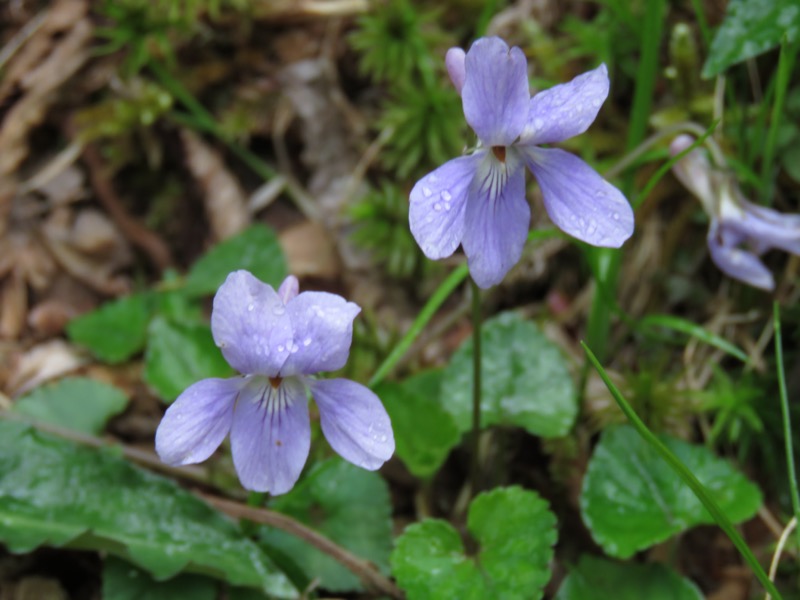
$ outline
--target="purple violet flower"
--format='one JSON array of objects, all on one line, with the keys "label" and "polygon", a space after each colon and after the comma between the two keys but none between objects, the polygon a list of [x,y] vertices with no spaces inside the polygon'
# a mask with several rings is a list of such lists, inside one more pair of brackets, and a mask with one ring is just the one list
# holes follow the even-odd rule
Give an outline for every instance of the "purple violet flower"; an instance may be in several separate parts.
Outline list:
[{"label": "purple violet flower", "polygon": [[[800,215],[786,215],[772,209],[756,205],[746,200],[732,175],[712,166],[706,154],[699,148],[695,148],[673,165],[673,172],[683,185],[700,200],[711,221],[707,238],[708,245],[712,259],[724,273],[754,287],[770,291],[775,287],[774,277],[758,257],[772,248],[776,248],[800,256]],[[680,135],[670,144],[670,153],[675,156],[695,143],[690,135]]]},{"label": "purple violet flower", "polygon": [[214,297],[211,325],[213,336],[227,362],[245,376],[227,379],[212,378],[197,382],[186,389],[168,409],[156,433],[156,450],[162,460],[170,465],[184,465],[205,461],[230,433],[233,462],[242,485],[247,489],[281,494],[290,490],[298,479],[310,450],[310,427],[307,390],[311,391],[319,409],[322,431],[334,450],[347,460],[365,469],[376,470],[393,455],[395,445],[390,420],[378,397],[366,387],[346,379],[314,380],[312,374],[340,369],[346,364],[352,339],[352,323],[361,308],[337,295],[321,292],[299,292],[298,279],[289,275],[277,291],[244,270],[230,273]]},{"label": "purple violet flower", "polygon": [[605,65],[530,97],[526,58],[518,47],[511,48],[499,37],[477,39],[466,54],[461,48],[450,48],[445,59],[450,78],[461,95],[465,117],[479,139],[479,148],[471,154],[451,160],[418,181],[410,193],[410,229],[425,255],[433,260],[450,256],[461,243],[468,259],[469,269],[474,280],[482,289],[497,284],[520,258],[526,239],[530,222],[530,210],[525,193],[524,164],[533,172],[541,188],[546,209],[553,222],[566,233],[595,246],[619,247],[633,232],[633,212],[625,197],[581,159],[560,149],[539,146],[565,140],[584,132],[594,120],[608,94],[609,82]]}]

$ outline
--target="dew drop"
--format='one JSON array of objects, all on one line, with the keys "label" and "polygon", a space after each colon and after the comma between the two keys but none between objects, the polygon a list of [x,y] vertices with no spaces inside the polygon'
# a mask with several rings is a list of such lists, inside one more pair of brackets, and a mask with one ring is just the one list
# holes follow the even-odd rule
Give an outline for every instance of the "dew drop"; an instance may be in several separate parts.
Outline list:
[{"label": "dew drop", "polygon": [[428,181],[431,183],[436,183],[438,180],[438,176],[433,173],[431,173],[428,178]]},{"label": "dew drop", "polygon": [[310,337],[304,338],[303,345],[306,346],[306,347],[310,345],[312,341]]},{"label": "dew drop", "polygon": [[447,201],[445,202],[450,201],[452,197],[449,191],[445,190],[443,191],[442,191],[440,195],[442,200]]},{"label": "dew drop", "polygon": [[254,309],[254,304],[252,303],[250,303],[247,308],[248,311],[253,311]]},{"label": "dew drop", "polygon": [[534,129],[539,130],[543,128],[544,124],[543,120],[540,118],[535,118],[534,121]]},{"label": "dew drop", "polygon": [[284,351],[285,349],[286,348],[282,345],[279,345],[277,348],[277,349],[279,353]]},{"label": "dew drop", "polygon": [[422,190],[423,194],[425,197],[429,197],[432,195],[432,191],[431,189],[427,187],[423,187]]},{"label": "dew drop", "polygon": [[299,351],[299,346],[295,344],[290,347],[290,352],[293,354]]},{"label": "dew drop", "polygon": [[382,443],[387,441],[387,436],[385,435],[381,435],[378,439],[378,441]]},{"label": "dew drop", "polygon": [[451,208],[451,204],[448,202],[446,202],[444,206],[445,210],[448,210],[448,212]]},{"label": "dew drop", "polygon": [[273,307],[273,312],[274,314],[279,316],[284,314],[285,312],[285,308],[282,304],[278,304]]},{"label": "dew drop", "polygon": [[620,218],[620,216],[618,212],[614,212],[612,216],[613,219],[618,221]]},{"label": "dew drop", "polygon": [[439,211],[443,210],[442,209],[442,204],[437,202],[437,203],[434,204],[434,210]]}]

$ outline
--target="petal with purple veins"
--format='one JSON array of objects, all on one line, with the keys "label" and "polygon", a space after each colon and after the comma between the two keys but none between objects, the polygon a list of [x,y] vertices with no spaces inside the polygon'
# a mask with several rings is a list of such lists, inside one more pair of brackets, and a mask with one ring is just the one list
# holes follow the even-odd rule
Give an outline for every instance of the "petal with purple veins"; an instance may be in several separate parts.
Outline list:
[{"label": "petal with purple veins", "polygon": [[277,375],[290,353],[289,344],[292,340],[291,323],[282,300],[272,287],[262,282],[245,270],[231,272],[214,297],[211,324],[214,339],[228,363],[241,373],[271,376]]},{"label": "petal with purple veins", "polygon": [[275,389],[268,378],[252,378],[248,386],[243,389],[235,406],[230,436],[234,465],[242,485],[247,489],[276,495],[288,492],[295,484],[301,473],[310,449],[310,425],[306,392],[304,385],[298,378],[283,379]]},{"label": "petal with purple veins", "polygon": [[478,152],[472,155],[451,160],[418,181],[410,193],[409,222],[411,232],[424,254],[431,259],[440,259],[451,255],[457,248],[461,242],[464,226],[464,210],[468,188],[475,174],[477,166],[486,152]]},{"label": "petal with purple veins", "polygon": [[466,78],[461,92],[464,112],[467,121],[485,146],[508,146],[520,135],[527,120],[527,113],[530,96],[527,75],[527,61],[521,50],[516,47],[510,49],[504,41],[496,37],[478,39],[467,52],[465,66]]},{"label": "petal with purple veins", "polygon": [[230,430],[235,400],[245,381],[241,378],[225,379],[212,378],[199,381],[187,388],[167,410],[156,432],[155,445],[156,451],[163,462],[172,465],[194,464],[204,461],[214,453]]},{"label": "petal with purple veins", "polygon": [[512,168],[508,163],[501,165],[491,157],[481,163],[474,183],[470,189],[465,214],[465,228],[462,242],[468,261],[471,276],[479,287],[486,288],[498,284],[519,260],[526,240],[530,221],[530,208],[525,196],[524,167]]},{"label": "petal with purple veins", "polygon": [[344,458],[356,465],[369,470],[376,470],[393,455],[395,444],[390,419],[379,398],[370,390],[361,384],[345,379],[332,379],[309,382],[312,394],[319,408],[322,431],[333,449]]},{"label": "petal with purple veins", "polygon": [[774,290],[774,280],[772,275],[756,255],[736,246],[740,236],[736,233],[728,231],[716,221],[712,221],[707,240],[711,256],[718,268],[731,277],[757,288],[769,291]]},{"label": "petal with purple veins", "polygon": [[558,85],[534,95],[529,102],[528,119],[521,136],[521,144],[544,144],[563,141],[585,132],[594,120],[609,92],[609,80],[606,66],[602,63],[599,67],[576,77],[570,82]]},{"label": "petal with purple veins", "polygon": [[352,340],[353,328],[353,321],[360,311],[360,307],[354,303],[345,301],[341,296],[323,292],[302,292],[286,305],[286,310],[291,319],[294,338],[290,345],[290,353],[280,372],[281,376],[288,376],[338,370],[346,364]]},{"label": "petal with purple veins", "polygon": [[619,247],[633,234],[634,218],[631,206],[619,190],[606,181],[580,158],[562,150],[553,148],[523,147],[526,163],[534,174],[541,189],[546,210],[552,221],[565,232],[589,244],[604,247]]}]

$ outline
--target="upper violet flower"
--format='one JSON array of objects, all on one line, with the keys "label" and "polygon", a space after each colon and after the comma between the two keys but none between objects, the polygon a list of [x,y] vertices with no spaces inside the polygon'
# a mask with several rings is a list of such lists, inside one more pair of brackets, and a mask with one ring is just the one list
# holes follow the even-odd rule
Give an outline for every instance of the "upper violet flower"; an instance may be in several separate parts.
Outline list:
[{"label": "upper violet flower", "polygon": [[511,48],[499,37],[477,39],[466,54],[461,48],[451,48],[446,54],[446,64],[451,80],[461,95],[465,117],[480,141],[479,148],[471,154],[451,160],[418,181],[410,193],[410,229],[425,255],[432,259],[445,258],[463,245],[473,279],[482,288],[498,284],[521,256],[530,223],[530,210],[525,194],[524,164],[533,172],[541,188],[546,209],[553,222],[566,233],[595,246],[619,247],[633,232],[633,211],[623,195],[578,157],[557,148],[543,148],[539,145],[562,141],[584,132],[594,120],[610,88],[605,64],[570,81],[530,97],[525,56],[518,47]]},{"label": "upper violet flower", "polygon": [[[705,153],[696,147],[673,165],[673,173],[701,202],[711,221],[707,239],[711,257],[720,269],[729,276],[755,287],[770,291],[775,287],[773,276],[758,257],[773,247],[796,255],[800,255],[800,215],[786,215],[774,210],[754,204],[746,200],[734,178],[728,173],[713,167]],[[690,135],[680,135],[670,144],[670,152],[674,156],[690,147],[695,142]]]},{"label": "upper violet flower", "polygon": [[395,446],[390,420],[378,397],[366,387],[346,379],[314,380],[310,374],[340,369],[347,362],[352,336],[352,323],[361,308],[336,295],[320,292],[298,293],[298,279],[289,275],[277,291],[245,271],[231,272],[214,297],[211,325],[213,336],[228,363],[245,376],[228,379],[208,378],[188,387],[169,408],[156,432],[156,449],[162,461],[176,466],[204,461],[217,449],[230,430],[233,461],[241,483],[247,489],[281,494],[291,490],[301,472],[311,447],[307,389],[311,391],[319,409],[322,431],[334,450],[350,462],[370,470],[378,469],[393,454]]}]

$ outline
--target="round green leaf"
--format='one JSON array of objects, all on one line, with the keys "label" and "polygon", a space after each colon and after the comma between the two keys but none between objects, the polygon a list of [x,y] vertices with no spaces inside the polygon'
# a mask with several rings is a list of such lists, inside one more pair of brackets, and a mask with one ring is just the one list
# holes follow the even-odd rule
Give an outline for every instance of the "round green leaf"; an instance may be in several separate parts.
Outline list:
[{"label": "round green leaf", "polygon": [[199,380],[212,377],[229,377],[234,373],[215,344],[209,326],[201,323],[189,323],[173,321],[160,316],[153,319],[149,328],[149,335],[145,358],[144,379],[162,399],[168,402],[174,401],[182,391]]},{"label": "round green leaf", "polygon": [[703,600],[703,595],[693,583],[661,564],[622,564],[589,555],[583,555],[576,569],[571,571],[562,584],[556,596],[555,600],[633,600]]},{"label": "round green leaf", "polygon": [[12,552],[23,553],[45,544],[99,550],[121,557],[147,570],[157,579],[167,579],[186,569],[220,578],[232,584],[258,588],[277,597],[294,598],[297,592],[257,545],[241,532],[238,526],[172,481],[132,466],[113,449],[83,447],[39,432],[21,423],[0,420],[0,539]]},{"label": "round green leaf", "polygon": [[[714,523],[713,519],[690,489],[658,454],[629,425],[607,429],[593,452],[584,481],[580,502],[583,519],[597,542],[611,556],[625,558],[698,524]],[[709,490],[720,507],[735,524],[755,515],[762,501],[760,490],[726,461],[715,456],[711,450],[703,446],[696,446],[662,435],[661,440]]]},{"label": "round green leaf", "polygon": [[406,591],[409,600],[433,600],[502,598],[506,600],[528,600],[542,597],[543,588],[550,578],[549,564],[557,537],[556,520],[545,501],[534,492],[517,487],[495,489],[477,496],[470,506],[467,525],[472,537],[478,541],[480,548],[476,559],[465,556],[461,538],[449,523],[439,520],[429,520],[410,526],[397,541],[391,558],[392,570],[400,587]]},{"label": "round green leaf", "polygon": [[230,272],[241,269],[247,270],[259,279],[277,288],[286,275],[286,265],[282,249],[274,232],[269,228],[260,224],[255,224],[239,234],[216,245],[195,263],[187,275],[185,292],[194,295],[214,294]]},{"label": "round green leaf", "polygon": [[[334,458],[316,465],[289,494],[273,498],[269,507],[291,516],[309,525],[354,553],[371,561],[384,571],[388,571],[388,560],[392,543],[391,518],[391,505],[386,484],[378,474],[358,468],[338,458]],[[268,548],[288,556],[310,579],[319,579],[321,587],[337,592],[363,589],[359,579],[335,560],[292,535],[276,529],[263,527],[259,538]]]},{"label": "round green leaf", "polygon": [[416,477],[424,478],[432,476],[446,459],[451,449],[459,442],[461,435],[451,415],[442,408],[440,394],[442,375],[441,371],[431,370],[413,376],[399,383],[383,383],[375,389],[376,394],[380,397],[391,419],[396,445],[396,454]]},{"label": "round green leaf", "polygon": [[[523,427],[532,434],[544,437],[559,437],[569,432],[577,414],[577,402],[575,389],[565,360],[557,346],[548,340],[533,323],[511,312],[501,314],[484,322],[481,336],[482,352],[482,389],[481,422],[484,427],[491,425],[509,425]],[[472,340],[470,339],[454,355],[445,372],[442,388],[442,406],[453,415],[460,432],[470,430],[472,414]]]},{"label": "round green leaf", "polygon": [[101,433],[109,419],[125,410],[129,400],[121,390],[111,385],[93,379],[76,377],[63,379],[54,383],[36,389],[18,400],[13,407],[14,411],[38,420],[81,432],[94,435]]},{"label": "round green leaf", "polygon": [[150,294],[135,294],[106,303],[95,310],[75,318],[68,323],[66,331],[72,341],[89,349],[92,354],[102,361],[113,364],[123,362],[144,348],[145,343],[147,327],[153,308]]}]

